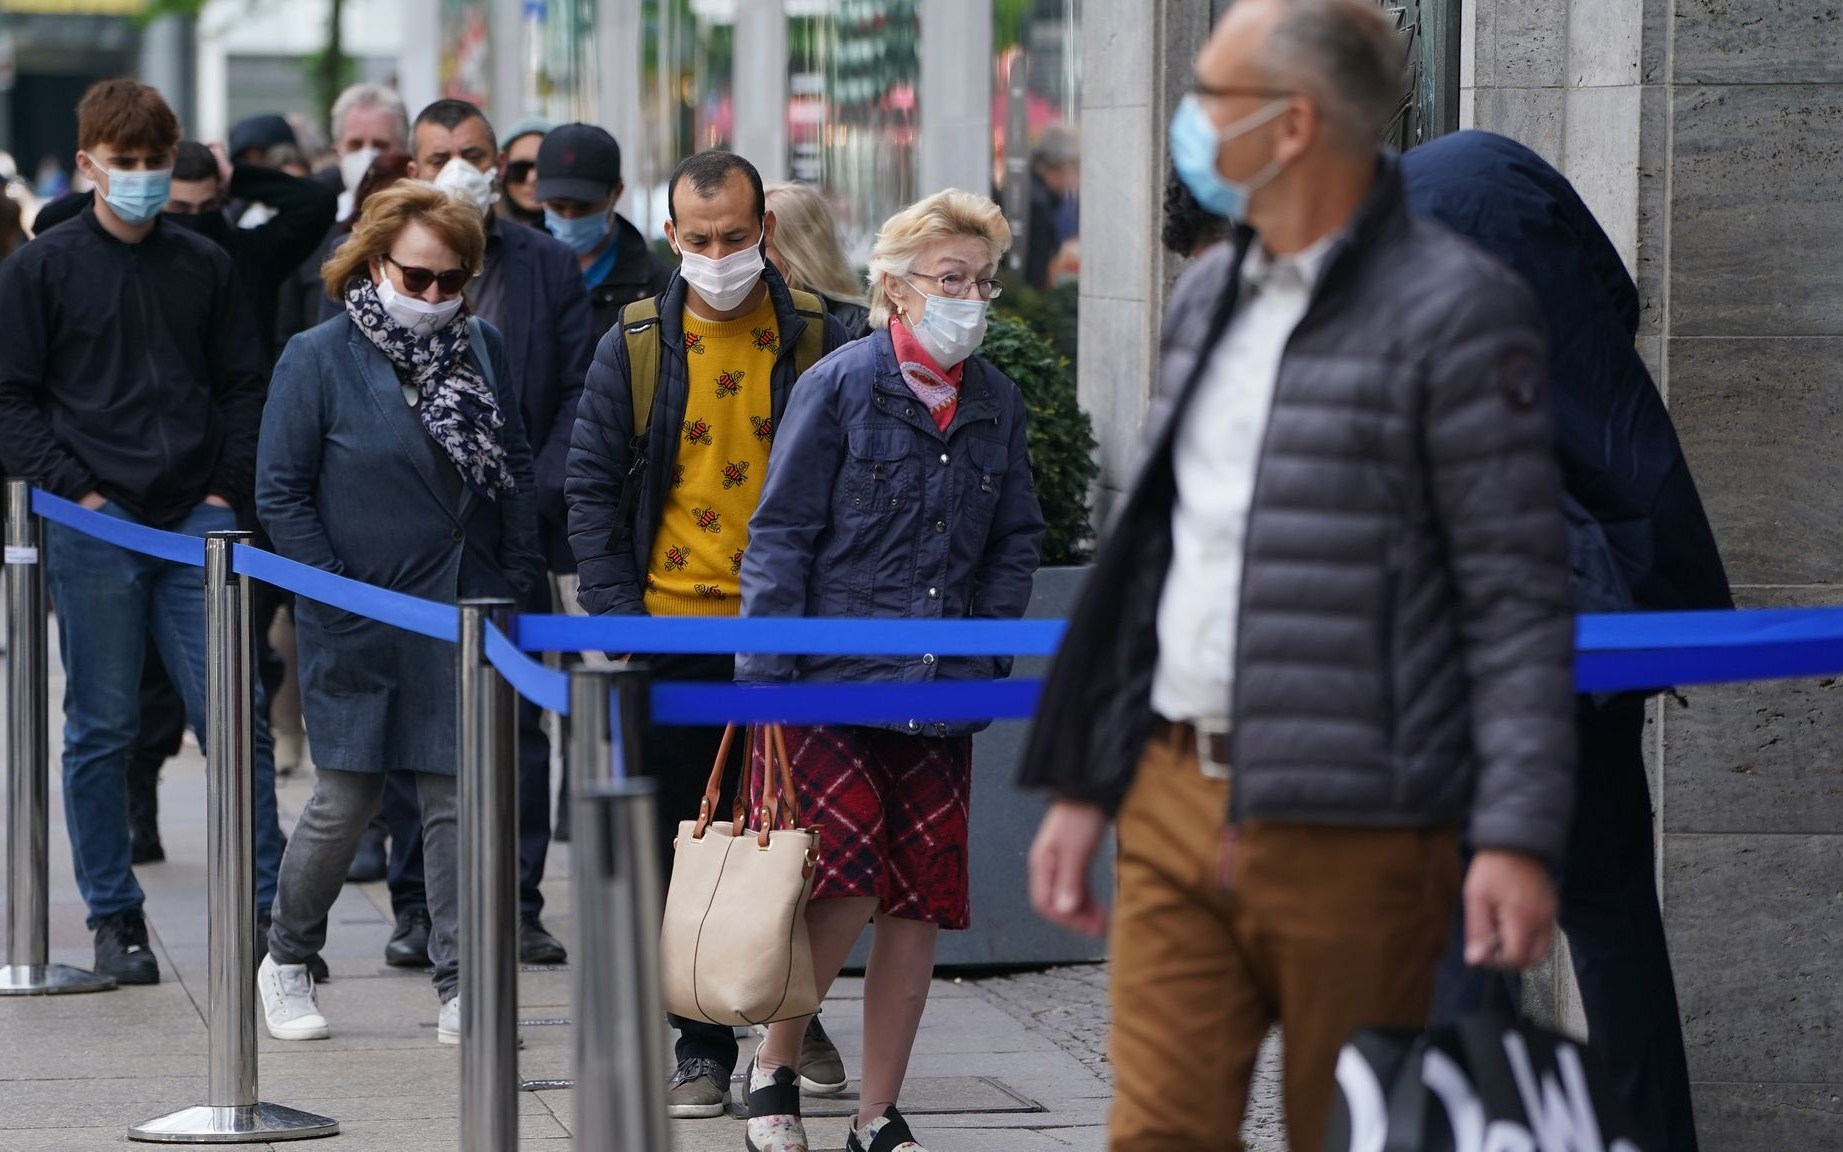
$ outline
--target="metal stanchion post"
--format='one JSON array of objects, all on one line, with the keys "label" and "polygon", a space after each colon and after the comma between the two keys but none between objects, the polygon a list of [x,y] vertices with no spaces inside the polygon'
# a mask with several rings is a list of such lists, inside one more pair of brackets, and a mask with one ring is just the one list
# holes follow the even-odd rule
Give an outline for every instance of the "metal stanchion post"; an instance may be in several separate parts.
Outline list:
[{"label": "metal stanchion post", "polygon": [[[641,738],[647,722],[648,674],[642,666],[622,665],[612,671],[578,670],[571,673],[573,839],[571,849],[577,960],[572,966],[575,1061],[576,1147],[594,1152],[617,1148],[634,1152],[666,1152],[670,1147],[662,1089],[667,1073],[667,1043],[658,955],[662,911],[655,816],[656,784],[638,775]],[[616,703],[610,716],[611,690]]]},{"label": "metal stanchion post", "polygon": [[130,1139],[166,1143],[256,1143],[337,1135],[338,1121],[259,1100],[256,1037],[254,866],[254,691],[250,602],[245,578],[233,571],[233,547],[249,543],[250,532],[211,532],[205,546],[206,648],[206,734],[208,821],[208,1092],[206,1105],[184,1109],[129,1128]]},{"label": "metal stanchion post", "polygon": [[7,750],[8,935],[5,966],[0,968],[0,995],[33,995],[101,991],[116,987],[113,978],[49,962],[48,892],[49,884],[49,838],[48,667],[46,612],[42,571],[42,528],[30,509],[30,483],[10,478],[6,483],[6,517],[4,538],[8,733]]},{"label": "metal stanchion post", "polygon": [[459,653],[459,805],[461,1055],[461,1152],[502,1152],[517,1146],[518,1100],[516,919],[518,895],[517,701],[514,691],[486,657],[486,627],[489,622],[511,635],[515,602],[482,599],[461,602]]}]

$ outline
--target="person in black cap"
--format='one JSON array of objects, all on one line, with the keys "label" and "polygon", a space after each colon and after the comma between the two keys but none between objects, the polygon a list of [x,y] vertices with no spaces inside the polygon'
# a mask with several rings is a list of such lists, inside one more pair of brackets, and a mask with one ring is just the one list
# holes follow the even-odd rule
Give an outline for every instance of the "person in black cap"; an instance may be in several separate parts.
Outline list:
[{"label": "person in black cap", "polygon": [[638,228],[614,210],[623,190],[620,149],[615,138],[601,127],[574,122],[557,128],[545,136],[537,155],[537,191],[548,230],[577,254],[593,311],[596,342],[615,325],[626,304],[664,292],[672,273],[650,250]]},{"label": "person in black cap", "polygon": [[270,150],[281,145],[298,147],[297,137],[285,117],[278,114],[264,114],[245,118],[233,127],[229,140],[229,151],[233,163],[260,165],[265,164]]}]

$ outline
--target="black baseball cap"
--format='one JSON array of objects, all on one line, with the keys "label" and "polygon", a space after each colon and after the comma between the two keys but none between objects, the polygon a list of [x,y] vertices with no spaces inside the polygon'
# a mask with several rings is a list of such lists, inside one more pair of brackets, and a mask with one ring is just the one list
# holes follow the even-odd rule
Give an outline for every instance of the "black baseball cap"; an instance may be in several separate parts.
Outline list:
[{"label": "black baseball cap", "polygon": [[234,158],[250,150],[266,151],[279,145],[297,145],[296,134],[285,118],[278,114],[263,114],[246,118],[233,127],[228,143],[230,155]]},{"label": "black baseball cap", "polygon": [[612,135],[600,127],[582,123],[571,123],[555,128],[544,137],[536,159],[537,197],[540,201],[562,199],[593,203],[606,199],[621,181],[621,156],[618,144]]}]

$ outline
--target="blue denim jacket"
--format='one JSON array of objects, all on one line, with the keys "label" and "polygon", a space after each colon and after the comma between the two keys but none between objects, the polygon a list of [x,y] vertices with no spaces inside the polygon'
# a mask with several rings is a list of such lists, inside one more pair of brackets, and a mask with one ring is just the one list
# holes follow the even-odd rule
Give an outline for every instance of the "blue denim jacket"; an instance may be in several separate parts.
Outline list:
[{"label": "blue denim jacket", "polygon": [[[891,337],[885,329],[837,350],[798,380],[778,431],[741,574],[743,615],[905,618],[1019,618],[1027,607],[1044,529],[1026,448],[1026,405],[1017,385],[978,356],[967,361],[957,412],[944,434],[898,373]],[[737,679],[752,682],[803,680],[926,682],[1008,676],[1010,659],[938,657],[918,652],[910,657],[787,657],[770,654],[741,654]],[[943,724],[920,717],[894,728],[932,736],[965,734],[985,725]]]}]

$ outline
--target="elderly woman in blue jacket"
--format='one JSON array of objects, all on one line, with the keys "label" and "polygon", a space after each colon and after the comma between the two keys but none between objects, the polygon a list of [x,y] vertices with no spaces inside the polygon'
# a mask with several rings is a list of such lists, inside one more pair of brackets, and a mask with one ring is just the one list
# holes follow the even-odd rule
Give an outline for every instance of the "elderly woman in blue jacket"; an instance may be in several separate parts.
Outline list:
[{"label": "elderly woman in blue jacket", "polygon": [[[427,184],[406,181],[371,196],[353,233],[322,269],[329,296],[343,303],[342,314],[292,339],[276,368],[264,414],[257,464],[257,510],[278,551],[289,559],[395,591],[449,603],[465,597],[521,597],[540,574],[532,459],[499,333],[470,315],[462,290],[481,267],[486,242],[479,212]],[[297,610],[303,706],[317,761],[316,787],[284,852],[273,921],[257,981],[268,1029],[277,1040],[309,1040],[329,1035],[305,965],[324,943],[327,916],[383,791],[387,769],[413,772],[422,809],[439,1041],[458,1044],[458,841],[456,819],[456,685],[453,646],[303,598]]]},{"label": "elderly woman in blue jacket", "polygon": [[[777,434],[741,573],[743,615],[920,619],[1018,618],[1027,605],[1044,529],[1026,446],[1026,404],[1016,384],[974,353],[984,338],[987,304],[1003,287],[992,276],[1012,237],[999,207],[984,197],[950,189],[891,217],[879,233],[870,261],[872,335],[830,354],[798,381]],[[855,1152],[921,1152],[896,1106],[928,991],[938,930],[967,927],[971,733],[983,725],[942,723],[922,715],[891,728],[830,725],[786,730],[801,818],[818,829],[822,853],[807,917],[822,998],[867,921],[876,925],[866,987],[861,1103],[847,1145]],[[748,1143],[753,1152],[795,1152],[806,1148],[796,1085],[804,1019],[773,1024],[750,1072]],[[1009,674],[1009,660],[940,658],[920,653],[904,659],[739,657],[739,680],[879,680],[903,683],[988,679]]]}]

